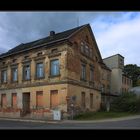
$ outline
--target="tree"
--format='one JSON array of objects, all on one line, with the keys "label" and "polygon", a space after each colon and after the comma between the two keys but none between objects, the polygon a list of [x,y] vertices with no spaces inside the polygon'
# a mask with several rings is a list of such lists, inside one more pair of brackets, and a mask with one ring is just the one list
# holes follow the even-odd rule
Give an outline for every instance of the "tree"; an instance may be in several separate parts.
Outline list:
[{"label": "tree", "polygon": [[124,74],[131,78],[133,81],[133,86],[137,86],[140,85],[140,81],[139,83],[140,77],[140,67],[135,64],[127,64],[129,65],[125,65],[124,68]]}]

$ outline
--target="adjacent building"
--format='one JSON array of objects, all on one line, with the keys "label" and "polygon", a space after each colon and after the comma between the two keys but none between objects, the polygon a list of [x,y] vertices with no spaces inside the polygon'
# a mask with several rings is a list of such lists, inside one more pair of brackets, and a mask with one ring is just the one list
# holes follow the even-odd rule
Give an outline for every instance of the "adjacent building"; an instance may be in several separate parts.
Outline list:
[{"label": "adjacent building", "polygon": [[127,77],[129,76],[124,75],[123,71],[124,65],[124,57],[122,55],[118,54],[111,56],[104,59],[103,60],[104,63],[110,68],[112,72],[111,73],[111,86],[110,84],[111,88],[110,91],[112,94],[116,94],[119,95],[119,94],[128,92],[128,91],[132,86],[132,82],[131,78]]},{"label": "adjacent building", "polygon": [[[88,24],[59,33],[55,33],[54,31],[51,31],[49,36],[35,41],[19,45],[5,53],[0,55],[0,116],[21,117],[43,118],[44,117],[49,119],[52,118],[53,110],[58,110],[62,111],[66,115],[70,115],[72,110],[76,113],[87,110],[92,111],[96,111],[100,109],[101,101],[101,85],[103,90],[108,93],[110,88],[110,70],[104,65],[94,36],[91,28],[89,24]],[[105,83],[104,77],[107,81]],[[114,90],[114,86],[112,90]]]}]

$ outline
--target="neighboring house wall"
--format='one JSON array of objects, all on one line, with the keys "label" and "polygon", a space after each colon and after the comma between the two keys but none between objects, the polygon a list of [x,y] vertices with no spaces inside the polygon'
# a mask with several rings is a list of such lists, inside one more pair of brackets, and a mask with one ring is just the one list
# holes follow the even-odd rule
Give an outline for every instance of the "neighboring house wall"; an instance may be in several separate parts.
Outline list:
[{"label": "neighboring house wall", "polygon": [[124,93],[129,91],[132,87],[132,80],[128,77],[124,75],[122,77],[122,92]]},{"label": "neighboring house wall", "polygon": [[122,85],[122,70],[120,69],[115,68],[117,69],[112,69],[111,78],[111,93],[118,94],[122,92],[121,90],[123,89],[121,89]]},{"label": "neighboring house wall", "polygon": [[[121,94],[123,91],[124,93],[123,88],[129,89],[132,85],[130,84],[125,85],[122,81],[123,74],[124,62],[124,57],[119,54],[117,54],[112,56],[111,56],[107,58],[103,59],[104,63],[112,70],[111,75],[111,93],[114,94]],[[132,83],[132,80],[131,81]]]}]

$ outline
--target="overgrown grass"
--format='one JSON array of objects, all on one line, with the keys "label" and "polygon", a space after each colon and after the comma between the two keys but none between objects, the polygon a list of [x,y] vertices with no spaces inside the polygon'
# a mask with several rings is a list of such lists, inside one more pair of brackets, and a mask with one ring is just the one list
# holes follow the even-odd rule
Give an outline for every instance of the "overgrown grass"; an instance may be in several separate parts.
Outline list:
[{"label": "overgrown grass", "polygon": [[102,112],[89,112],[78,115],[73,118],[76,120],[97,120],[111,118],[115,118],[127,116],[132,116],[133,115],[140,114],[140,113],[136,113],[124,112],[104,112],[100,111]]}]

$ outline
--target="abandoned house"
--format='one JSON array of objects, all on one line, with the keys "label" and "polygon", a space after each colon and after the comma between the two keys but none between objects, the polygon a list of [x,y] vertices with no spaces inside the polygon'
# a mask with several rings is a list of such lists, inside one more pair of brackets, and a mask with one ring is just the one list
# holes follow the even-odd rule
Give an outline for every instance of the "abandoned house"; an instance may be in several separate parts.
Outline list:
[{"label": "abandoned house", "polygon": [[[101,103],[101,85],[105,86],[104,90],[109,94],[110,84],[110,76],[111,70],[104,64],[94,36],[91,28],[89,24],[87,24],[59,33],[55,33],[55,31],[51,31],[48,37],[31,42],[19,45],[12,49],[7,52],[0,55],[0,116],[5,117],[23,117],[40,118],[45,117],[51,119],[53,110],[61,110],[66,116],[70,114],[72,107],[76,113],[83,111],[96,111],[100,109]],[[102,79],[103,70],[106,71],[106,75],[103,78],[106,77],[105,79]]]}]

